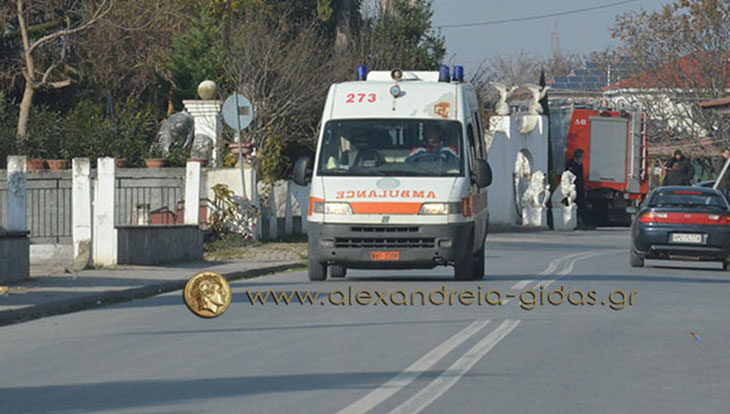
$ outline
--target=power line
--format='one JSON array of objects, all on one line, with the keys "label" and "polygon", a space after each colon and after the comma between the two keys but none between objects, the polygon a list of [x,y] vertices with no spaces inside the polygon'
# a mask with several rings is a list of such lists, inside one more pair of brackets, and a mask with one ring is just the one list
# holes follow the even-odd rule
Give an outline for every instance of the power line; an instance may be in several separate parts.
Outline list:
[{"label": "power line", "polygon": [[458,24],[443,25],[435,26],[437,28],[446,28],[467,27],[474,26],[493,25],[542,19],[553,17],[562,16],[615,7],[626,4],[638,2],[640,0],[626,0],[619,2],[586,8],[565,11],[541,15],[537,15],[525,17],[489,21]]}]

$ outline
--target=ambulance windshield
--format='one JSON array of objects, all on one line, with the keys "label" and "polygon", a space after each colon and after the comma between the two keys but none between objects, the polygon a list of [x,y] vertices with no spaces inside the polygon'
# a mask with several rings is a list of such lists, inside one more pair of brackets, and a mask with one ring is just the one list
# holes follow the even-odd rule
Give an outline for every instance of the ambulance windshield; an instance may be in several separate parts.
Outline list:
[{"label": "ambulance windshield", "polygon": [[398,119],[331,120],[326,124],[321,145],[318,171],[319,175],[363,176],[389,176],[393,175],[412,176],[456,176],[463,175],[461,124],[457,121]]}]

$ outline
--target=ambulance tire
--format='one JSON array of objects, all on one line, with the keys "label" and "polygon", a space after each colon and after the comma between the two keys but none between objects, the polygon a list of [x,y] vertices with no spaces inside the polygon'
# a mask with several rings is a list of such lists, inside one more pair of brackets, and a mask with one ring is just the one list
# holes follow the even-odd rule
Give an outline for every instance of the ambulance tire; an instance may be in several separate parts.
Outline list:
[{"label": "ambulance tire", "polygon": [[325,281],[327,274],[327,265],[318,261],[314,258],[310,256],[308,262],[308,277],[310,281]]},{"label": "ambulance tire", "polygon": [[485,275],[485,254],[483,246],[476,254],[474,260],[474,273],[473,280],[482,280]]},{"label": "ambulance tire", "polygon": [[330,264],[329,269],[330,274],[328,275],[332,278],[343,278],[346,276],[347,270],[348,269],[343,266],[339,265],[331,265]]},{"label": "ambulance tire", "polygon": [[[474,280],[475,272],[475,260],[474,256],[470,255],[466,255],[463,260],[457,261],[454,266],[455,270],[455,279],[458,281]],[[473,237],[472,240],[466,248],[467,251],[471,251],[473,243]]]}]

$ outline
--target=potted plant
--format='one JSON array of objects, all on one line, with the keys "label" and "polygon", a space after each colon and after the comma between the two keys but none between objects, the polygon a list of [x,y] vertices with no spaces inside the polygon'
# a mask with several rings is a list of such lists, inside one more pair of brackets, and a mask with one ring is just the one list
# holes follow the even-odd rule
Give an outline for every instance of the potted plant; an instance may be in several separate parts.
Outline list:
[{"label": "potted plant", "polygon": [[50,170],[64,170],[69,168],[69,164],[70,152],[66,147],[62,146],[55,150],[53,154],[60,157],[56,159],[46,159],[46,162]]},{"label": "potted plant", "polygon": [[145,163],[148,168],[160,168],[164,167],[166,159],[162,158],[162,153],[161,149],[156,146],[158,145],[154,145],[150,150],[149,154],[149,158],[145,158]]}]

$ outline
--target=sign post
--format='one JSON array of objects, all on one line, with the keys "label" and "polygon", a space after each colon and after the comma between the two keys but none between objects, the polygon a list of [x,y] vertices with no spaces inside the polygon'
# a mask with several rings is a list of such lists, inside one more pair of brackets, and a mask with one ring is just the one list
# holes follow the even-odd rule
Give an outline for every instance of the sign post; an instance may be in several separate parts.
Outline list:
[{"label": "sign post", "polygon": [[[242,180],[242,186],[243,196],[246,197],[246,184],[243,161],[242,146],[242,130],[249,126],[253,118],[253,108],[251,102],[245,97],[235,92],[226,99],[221,110],[224,120],[228,126],[235,130],[238,144],[238,160],[241,172]],[[253,187],[251,191],[256,191]]]}]

